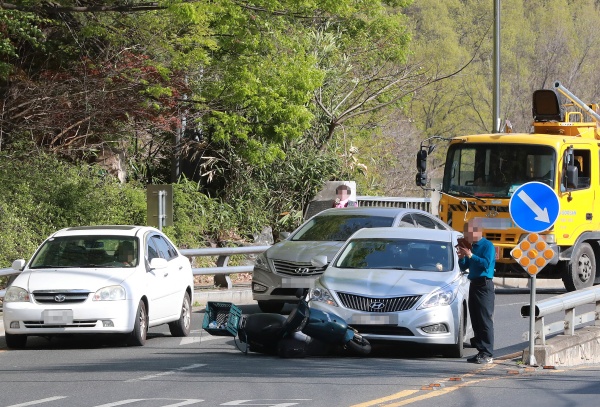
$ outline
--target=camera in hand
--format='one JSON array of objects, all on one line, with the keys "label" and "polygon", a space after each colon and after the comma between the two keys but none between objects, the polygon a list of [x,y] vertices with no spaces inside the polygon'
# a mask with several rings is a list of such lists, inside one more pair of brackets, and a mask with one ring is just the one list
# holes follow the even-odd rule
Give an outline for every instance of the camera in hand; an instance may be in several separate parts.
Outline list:
[{"label": "camera in hand", "polygon": [[471,250],[472,248],[472,244],[465,239],[463,238],[458,238],[458,246],[461,247]]}]

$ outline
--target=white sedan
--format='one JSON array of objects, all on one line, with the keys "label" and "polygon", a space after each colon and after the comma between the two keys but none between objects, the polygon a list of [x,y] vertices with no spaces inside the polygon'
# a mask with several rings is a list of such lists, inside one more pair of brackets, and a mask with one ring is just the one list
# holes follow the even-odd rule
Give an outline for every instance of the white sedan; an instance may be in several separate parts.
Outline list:
[{"label": "white sedan", "polygon": [[[379,340],[408,342],[437,345],[445,356],[463,357],[463,342],[472,335],[467,308],[469,282],[465,273],[460,271],[454,246],[462,235],[456,231],[409,228],[372,228],[359,230],[351,236],[318,280],[310,293],[310,307],[337,314],[343,318],[360,333],[371,341]],[[316,266],[327,262],[323,255],[312,259]]]},{"label": "white sedan", "polygon": [[128,344],[136,346],[144,345],[149,327],[168,323],[171,334],[180,337],[189,335],[190,330],[193,289],[193,276],[189,260],[179,252],[172,242],[156,228],[141,226],[92,226],[88,227],[72,227],[58,231],[45,240],[28,263],[22,259],[14,261],[12,267],[20,273],[5,292],[3,316],[7,346],[12,349],[25,347],[28,336],[48,336],[62,334],[80,334],[121,333],[126,334]]}]

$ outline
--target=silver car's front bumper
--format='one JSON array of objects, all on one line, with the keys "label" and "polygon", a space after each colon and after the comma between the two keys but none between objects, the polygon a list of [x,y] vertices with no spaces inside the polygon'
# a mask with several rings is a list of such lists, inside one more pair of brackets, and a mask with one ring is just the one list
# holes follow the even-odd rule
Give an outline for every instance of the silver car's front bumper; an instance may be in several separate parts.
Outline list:
[{"label": "silver car's front bumper", "polygon": [[[371,340],[399,341],[426,344],[451,345],[456,343],[458,336],[458,322],[462,316],[459,310],[458,301],[454,301],[450,306],[443,306],[420,309],[412,309],[405,311],[386,313],[380,313],[366,312],[328,305],[322,302],[310,301],[310,307],[339,315],[351,326],[358,330],[363,336]],[[438,333],[427,333],[422,328],[443,323],[447,327],[448,332]]]},{"label": "silver car's front bumper", "polygon": [[259,268],[254,268],[252,280],[252,285],[253,299],[256,301],[277,301],[289,303],[295,303],[299,301],[298,293],[302,293],[303,290],[313,288],[316,280],[320,275],[309,275],[295,277],[287,275],[282,275],[269,272]]}]

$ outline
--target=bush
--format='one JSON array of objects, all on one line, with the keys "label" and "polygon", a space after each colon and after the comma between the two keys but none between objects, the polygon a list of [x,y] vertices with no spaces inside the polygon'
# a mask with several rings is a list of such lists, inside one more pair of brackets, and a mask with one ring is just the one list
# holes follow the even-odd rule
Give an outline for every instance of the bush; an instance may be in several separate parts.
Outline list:
[{"label": "bush", "polygon": [[71,165],[61,161],[53,155],[40,154],[19,159],[0,157],[0,211],[3,221],[0,225],[0,267],[8,267],[15,258],[29,258],[35,249],[49,234],[66,227],[84,225],[115,224],[145,224],[146,213],[145,192],[143,186],[138,184],[123,185],[97,166],[85,164]]}]

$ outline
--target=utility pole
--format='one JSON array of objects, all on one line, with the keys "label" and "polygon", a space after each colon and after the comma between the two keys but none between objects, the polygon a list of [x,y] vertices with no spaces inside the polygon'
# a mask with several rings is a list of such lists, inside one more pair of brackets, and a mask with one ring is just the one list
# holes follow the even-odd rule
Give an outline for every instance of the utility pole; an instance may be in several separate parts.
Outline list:
[{"label": "utility pole", "polygon": [[494,0],[494,27],[493,66],[493,120],[492,133],[499,133],[500,129],[500,0]]}]

